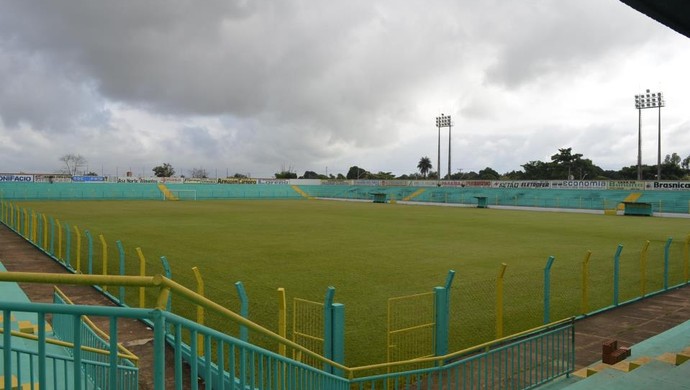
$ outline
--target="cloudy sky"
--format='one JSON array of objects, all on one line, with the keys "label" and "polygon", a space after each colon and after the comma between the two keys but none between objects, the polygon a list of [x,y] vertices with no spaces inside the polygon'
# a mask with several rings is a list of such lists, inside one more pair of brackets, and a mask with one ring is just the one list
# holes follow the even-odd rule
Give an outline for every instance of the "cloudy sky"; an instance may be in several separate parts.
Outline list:
[{"label": "cloudy sky", "polygon": [[[343,175],[354,164],[373,172],[413,173],[421,156],[430,156],[436,170],[438,133],[434,118],[442,113],[452,115],[452,171],[477,171],[489,166],[501,173],[521,169],[520,165],[533,160],[547,161],[560,148],[569,147],[607,170],[636,164],[638,118],[633,96],[648,89],[665,92],[666,106],[662,111],[662,154],[690,155],[690,40],[616,0],[331,0],[240,0],[198,1],[186,0],[108,1],[74,0],[26,1],[0,0],[0,172],[54,172],[62,168],[59,158],[69,152],[86,157],[89,170],[110,176],[128,171],[149,176],[153,167],[168,161],[182,175],[194,168],[205,168],[212,177],[238,173],[267,178],[284,169]],[[656,164],[657,110],[643,110],[643,163]],[[447,171],[448,129],[442,129],[441,171]]]}]

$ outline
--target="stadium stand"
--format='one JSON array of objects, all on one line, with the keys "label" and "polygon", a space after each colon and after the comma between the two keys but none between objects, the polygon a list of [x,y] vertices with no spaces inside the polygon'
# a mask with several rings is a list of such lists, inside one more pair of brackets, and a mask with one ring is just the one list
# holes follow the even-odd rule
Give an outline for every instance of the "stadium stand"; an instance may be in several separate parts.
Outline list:
[{"label": "stadium stand", "polygon": [[690,197],[687,191],[647,191],[641,192],[621,190],[587,189],[494,188],[488,187],[416,187],[394,186],[328,185],[252,184],[187,184],[169,183],[160,186],[155,183],[3,183],[0,187],[0,198],[10,200],[64,200],[71,199],[94,200],[164,200],[261,199],[306,199],[317,198],[374,201],[374,194],[385,197],[388,202],[406,201],[411,202],[438,203],[477,206],[477,198],[486,198],[487,206],[503,206],[623,211],[623,202],[643,202],[651,204],[653,213],[677,213],[686,214],[690,212]]}]

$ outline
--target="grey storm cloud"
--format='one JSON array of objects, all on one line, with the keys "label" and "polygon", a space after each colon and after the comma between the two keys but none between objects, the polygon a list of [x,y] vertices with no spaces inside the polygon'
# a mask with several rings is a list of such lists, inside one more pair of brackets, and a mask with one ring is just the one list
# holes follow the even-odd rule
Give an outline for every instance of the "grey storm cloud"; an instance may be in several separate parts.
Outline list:
[{"label": "grey storm cloud", "polygon": [[[126,150],[136,150],[137,163],[158,164],[168,156],[179,156],[182,165],[262,165],[266,173],[284,163],[325,165],[330,160],[355,166],[360,158],[376,165],[374,150],[415,149],[404,142],[417,143],[410,134],[420,133],[420,111],[452,109],[462,118],[497,122],[496,102],[509,102],[529,88],[558,89],[559,82],[600,70],[602,62],[626,56],[632,49],[665,35],[664,29],[615,0],[513,1],[504,0],[472,1],[268,1],[193,1],[189,0],[113,1],[57,0],[42,2],[0,0],[0,122],[6,131],[26,127],[37,133],[65,134],[58,153],[74,148],[111,148],[113,159],[127,156]],[[371,169],[414,172],[414,160],[405,167]],[[474,150],[484,150],[509,141],[495,140]],[[4,148],[20,148],[7,137]],[[430,154],[431,144],[417,154]],[[78,139],[92,140],[80,147]],[[378,161],[393,161],[390,155]]]}]

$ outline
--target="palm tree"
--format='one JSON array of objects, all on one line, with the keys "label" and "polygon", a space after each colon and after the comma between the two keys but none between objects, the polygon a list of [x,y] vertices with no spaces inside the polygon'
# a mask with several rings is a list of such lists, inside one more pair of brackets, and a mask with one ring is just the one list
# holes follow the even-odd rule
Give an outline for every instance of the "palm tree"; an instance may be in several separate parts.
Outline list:
[{"label": "palm tree", "polygon": [[431,170],[432,166],[432,164],[430,158],[426,156],[425,156],[420,159],[420,160],[417,166],[420,172],[424,177],[425,178],[427,177],[427,173]]}]

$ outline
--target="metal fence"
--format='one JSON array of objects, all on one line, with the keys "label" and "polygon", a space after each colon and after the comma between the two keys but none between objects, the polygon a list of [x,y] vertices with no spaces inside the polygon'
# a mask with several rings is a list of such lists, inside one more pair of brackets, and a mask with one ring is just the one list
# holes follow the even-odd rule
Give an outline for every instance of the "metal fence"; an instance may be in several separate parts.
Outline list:
[{"label": "metal fence", "polygon": [[372,390],[381,389],[523,389],[532,388],[562,376],[569,375],[574,369],[575,346],[574,319],[570,318],[553,324],[497,340],[441,357],[421,359],[396,363],[398,367],[426,365],[426,368],[411,370],[399,368],[397,372],[358,378],[351,381],[355,388]]},{"label": "metal fence", "polygon": [[[86,316],[82,317],[77,329],[72,316],[56,313],[52,317],[52,325],[54,334],[60,339],[73,344],[76,338],[76,333],[80,333],[78,337],[84,347],[82,354],[82,360],[94,363],[84,366],[84,375],[97,387],[105,388],[109,374],[110,345],[109,341],[110,337],[97,327]],[[135,389],[138,383],[138,370],[137,365],[138,357],[126,349],[121,344],[117,344],[117,367],[126,367],[118,373],[118,389]],[[73,304],[56,286],[53,298],[53,304]],[[71,347],[68,351],[73,356],[75,350]]]},{"label": "metal fence", "polygon": [[[571,372],[574,364],[573,320],[563,321],[452,354],[423,359],[416,359],[373,367],[350,368],[324,358],[247,320],[164,277],[135,277],[0,272],[0,281],[60,284],[81,284],[138,285],[159,290],[159,307],[151,309],[13,302],[0,302],[6,323],[14,312],[37,313],[40,325],[48,316],[62,317],[79,329],[83,315],[106,318],[109,322],[108,359],[98,362],[87,359],[81,332],[74,332],[73,356],[57,358],[47,353],[45,346],[46,328],[39,325],[37,352],[31,353],[13,345],[14,340],[7,331],[3,337],[3,373],[14,373],[17,377],[45,388],[84,388],[125,389],[136,388],[132,367],[121,364],[117,346],[118,319],[133,318],[150,321],[153,325],[153,376],[155,389],[190,387],[197,390],[202,380],[207,388],[274,389],[278,390],[418,388],[503,388],[507,382],[522,388],[548,381]],[[223,314],[227,318],[273,338],[287,347],[337,369],[340,376],[261,348],[164,310],[167,294],[175,294]],[[173,346],[174,381],[166,381],[166,342]],[[205,345],[203,355],[196,354],[198,341]],[[366,375],[367,370],[383,370],[386,374]],[[59,371],[61,375],[48,375],[50,368]],[[11,385],[11,377],[5,376],[7,388]],[[421,366],[426,368],[410,370],[410,366]]]}]

